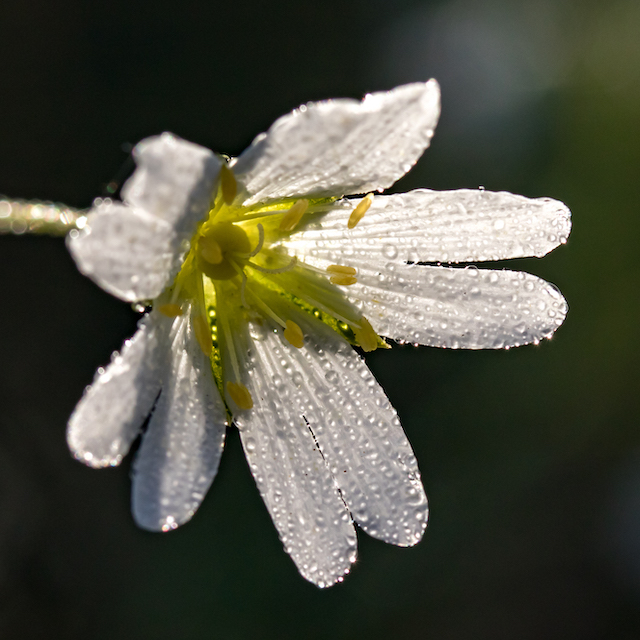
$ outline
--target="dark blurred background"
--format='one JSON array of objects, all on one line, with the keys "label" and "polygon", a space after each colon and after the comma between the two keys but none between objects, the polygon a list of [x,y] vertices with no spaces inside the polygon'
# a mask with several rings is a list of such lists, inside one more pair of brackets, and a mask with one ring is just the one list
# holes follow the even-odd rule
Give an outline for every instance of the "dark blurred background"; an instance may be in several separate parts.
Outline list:
[{"label": "dark blurred background", "polygon": [[433,510],[425,539],[414,549],[397,549],[360,534],[359,561],[344,583],[322,592],[303,580],[283,550],[249,473],[236,432],[231,431],[218,478],[193,522],[170,534],[151,534],[135,528],[129,513],[130,459],[119,468],[95,472],[72,460],[65,445],[65,422],[93,373],[134,330],[137,317],[129,307],[107,295],[77,272],[60,238],[0,236],[0,637],[5,638],[286,638],[583,639],[640,637],[640,427],[638,423],[640,130],[640,3],[634,0],[530,0],[326,0],[319,2],[259,1],[3,0],[0,6],[0,192],[12,197],[48,199],[86,208],[126,166],[129,144],[166,129],[216,150],[236,155],[278,116],[309,100],[362,94],[434,76],[441,82],[443,114],[430,151],[394,189],[479,187],[561,199],[574,211],[574,231],[568,243],[546,258],[514,261],[505,266],[525,269],[559,285],[570,304],[568,319],[550,342],[503,352],[464,352],[400,347],[366,358],[398,410],[419,461]]}]

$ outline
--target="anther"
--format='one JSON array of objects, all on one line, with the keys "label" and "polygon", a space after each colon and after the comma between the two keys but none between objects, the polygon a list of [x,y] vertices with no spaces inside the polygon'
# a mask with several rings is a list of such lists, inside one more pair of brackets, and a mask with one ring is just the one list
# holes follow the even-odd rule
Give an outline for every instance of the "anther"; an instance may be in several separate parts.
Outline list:
[{"label": "anther", "polygon": [[359,222],[364,216],[370,207],[372,203],[374,198],[373,193],[369,193],[362,199],[354,209],[351,214],[349,218],[347,223],[348,229],[353,229]]},{"label": "anther", "polygon": [[341,274],[337,274],[330,277],[330,282],[335,285],[348,286],[357,283],[357,278],[353,276]]},{"label": "anther", "polygon": [[366,352],[370,352],[375,350],[379,347],[378,340],[378,336],[367,319],[363,316],[360,320],[360,328],[354,328],[355,339],[358,345]]},{"label": "anther", "polygon": [[330,281],[332,284],[346,286],[354,284],[358,281],[355,276],[356,272],[356,268],[340,265],[330,265],[326,270],[330,275]]},{"label": "anther", "polygon": [[206,319],[203,315],[197,315],[192,321],[194,332],[197,340],[204,354],[208,357],[210,356],[213,349],[212,337],[210,327]]},{"label": "anther", "polygon": [[309,205],[309,201],[306,199],[300,199],[286,212],[280,222],[279,229],[281,231],[292,231],[297,226]]},{"label": "anther", "polygon": [[326,268],[327,272],[334,274],[355,275],[356,273],[356,269],[352,267],[341,265],[331,265]]},{"label": "anther", "polygon": [[293,346],[297,348],[302,348],[304,343],[303,334],[301,329],[298,324],[290,320],[286,320],[286,327],[284,331],[284,336],[287,341]]},{"label": "anther", "polygon": [[221,189],[224,202],[228,205],[232,203],[236,196],[237,192],[237,183],[232,170],[225,164],[223,164],[220,170],[219,178],[220,178]]},{"label": "anther", "polygon": [[183,311],[181,307],[177,304],[171,303],[160,305],[157,309],[159,312],[168,317],[173,318],[183,315]]},{"label": "anther", "polygon": [[219,243],[211,236],[205,236],[200,239],[198,247],[199,246],[200,255],[208,262],[215,265],[222,263],[224,256]]},{"label": "anther", "polygon": [[246,410],[253,408],[253,401],[250,393],[246,387],[241,383],[236,383],[231,381],[227,381],[226,386],[227,393],[239,409]]}]

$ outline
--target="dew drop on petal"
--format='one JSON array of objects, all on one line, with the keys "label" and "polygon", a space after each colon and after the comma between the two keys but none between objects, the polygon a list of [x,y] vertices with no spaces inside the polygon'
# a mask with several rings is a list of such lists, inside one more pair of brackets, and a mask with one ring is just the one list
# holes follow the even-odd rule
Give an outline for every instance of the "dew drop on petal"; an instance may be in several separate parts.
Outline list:
[{"label": "dew drop on petal", "polygon": [[397,249],[394,245],[389,244],[385,244],[382,249],[382,252],[385,257],[389,259],[393,259],[397,257],[398,254]]},{"label": "dew drop on petal", "polygon": [[339,376],[336,371],[332,370],[330,370],[325,374],[325,378],[329,383],[334,385],[338,383],[339,381]]}]

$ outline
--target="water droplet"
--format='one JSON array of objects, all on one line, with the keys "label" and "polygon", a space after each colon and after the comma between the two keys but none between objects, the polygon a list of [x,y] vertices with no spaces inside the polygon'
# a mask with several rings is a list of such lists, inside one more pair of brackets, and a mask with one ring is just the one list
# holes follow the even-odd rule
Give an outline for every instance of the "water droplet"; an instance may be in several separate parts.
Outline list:
[{"label": "water droplet", "polygon": [[333,370],[329,370],[325,375],[325,379],[331,384],[337,384],[339,381],[339,376],[337,372]]},{"label": "water droplet", "polygon": [[385,244],[382,249],[382,252],[385,257],[389,259],[393,259],[397,257],[398,253],[396,247],[393,245],[389,244]]}]

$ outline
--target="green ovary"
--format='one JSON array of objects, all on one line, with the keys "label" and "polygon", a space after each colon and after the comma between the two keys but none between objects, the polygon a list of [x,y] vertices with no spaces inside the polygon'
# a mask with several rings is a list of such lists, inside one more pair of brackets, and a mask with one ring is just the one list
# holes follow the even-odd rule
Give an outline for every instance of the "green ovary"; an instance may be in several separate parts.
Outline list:
[{"label": "green ovary", "polygon": [[227,280],[239,275],[239,267],[238,262],[242,259],[242,255],[250,254],[251,248],[248,236],[242,228],[230,222],[220,222],[209,226],[204,235],[197,240],[196,251],[196,260],[198,269],[212,280]]}]

